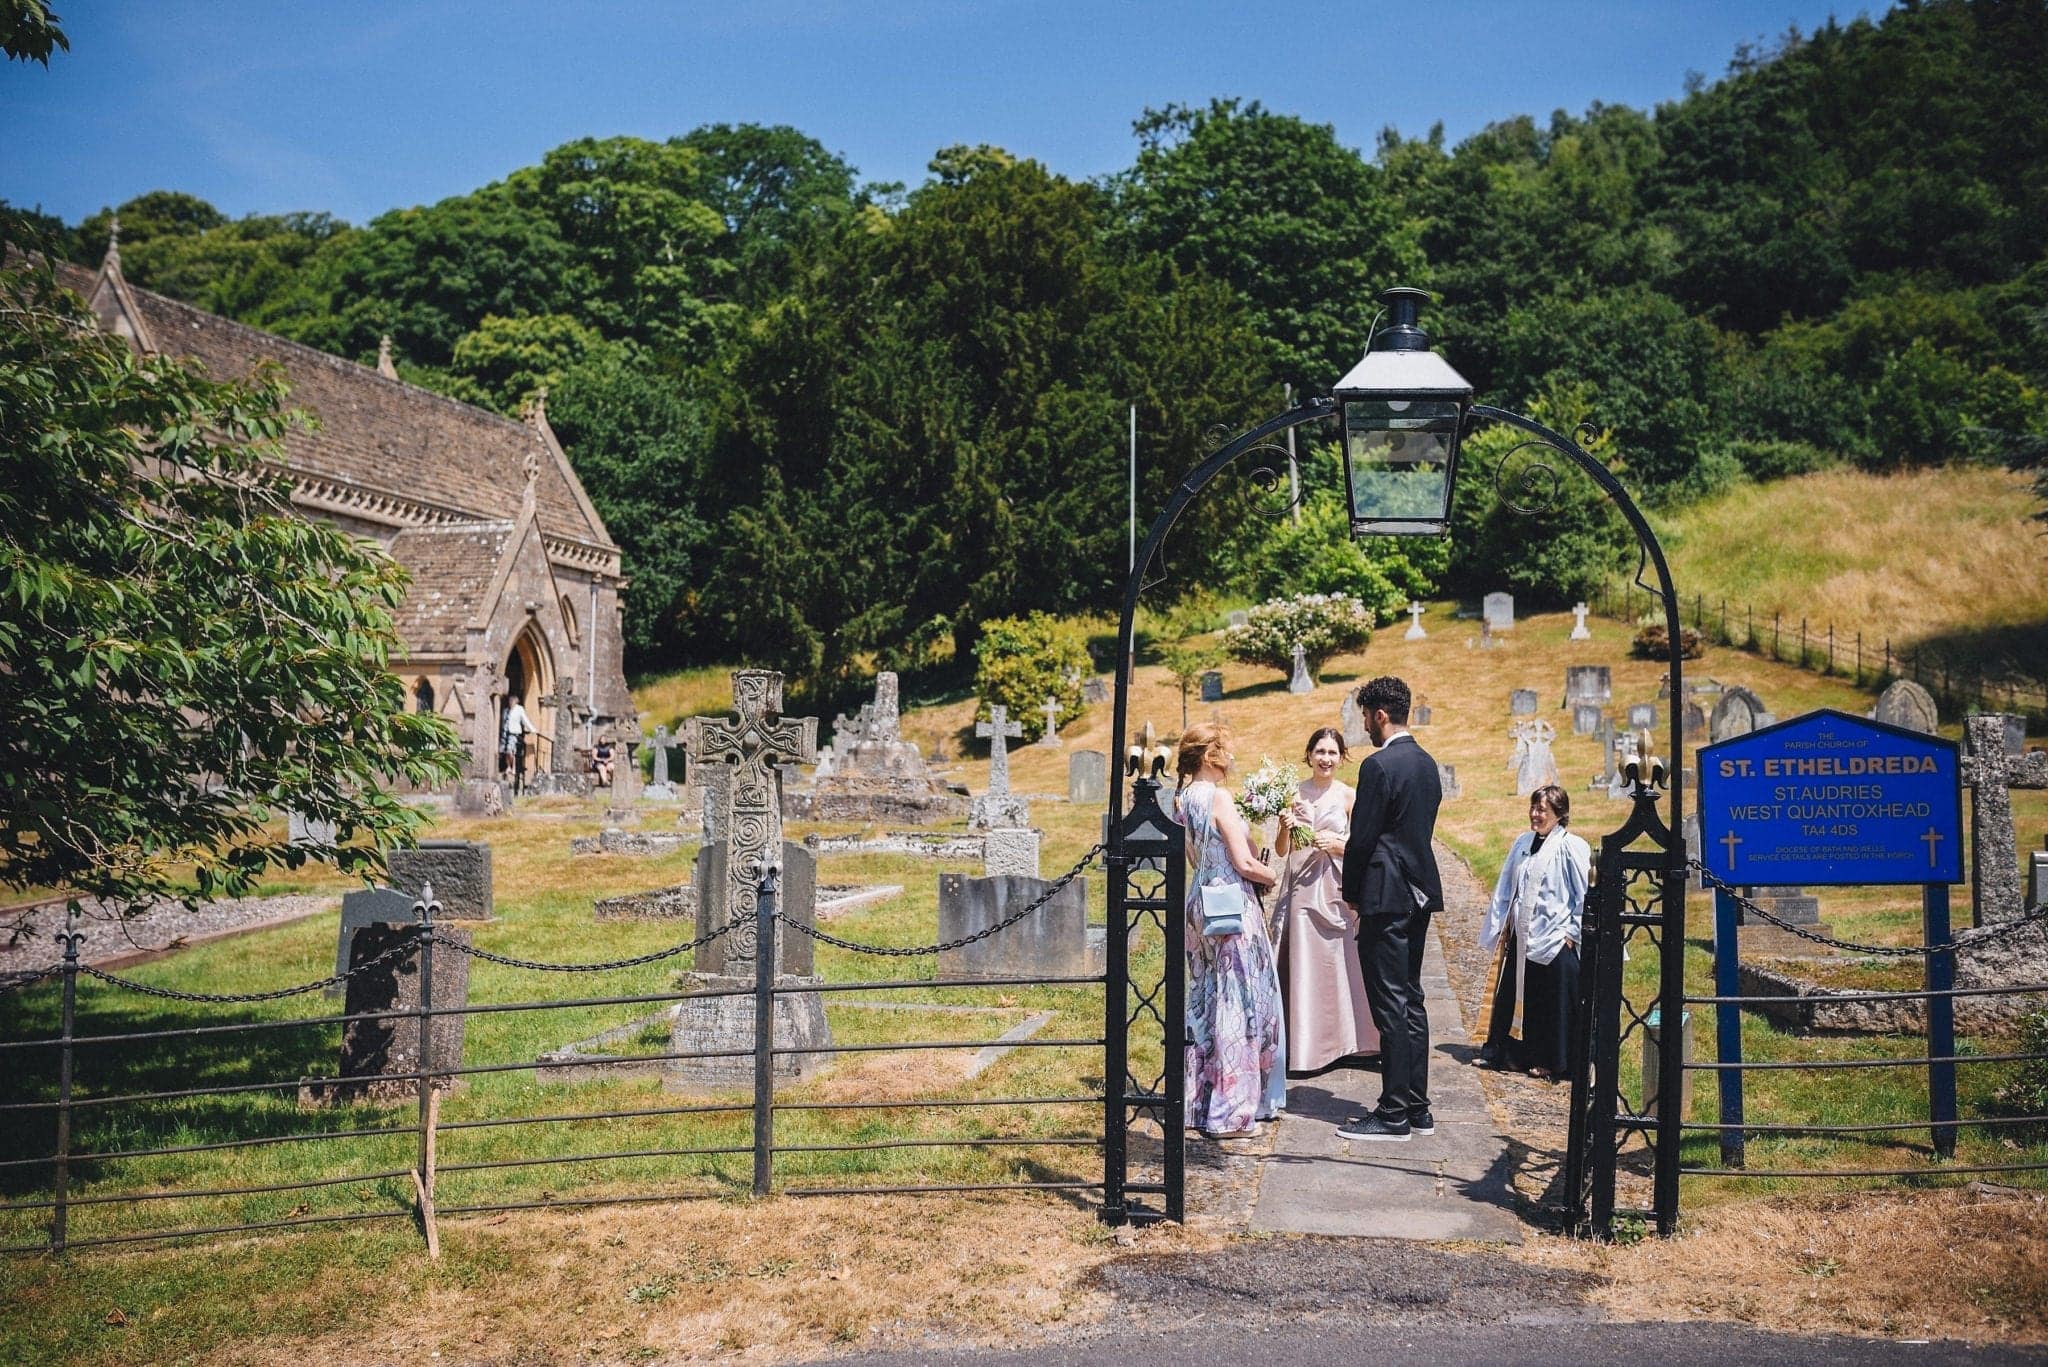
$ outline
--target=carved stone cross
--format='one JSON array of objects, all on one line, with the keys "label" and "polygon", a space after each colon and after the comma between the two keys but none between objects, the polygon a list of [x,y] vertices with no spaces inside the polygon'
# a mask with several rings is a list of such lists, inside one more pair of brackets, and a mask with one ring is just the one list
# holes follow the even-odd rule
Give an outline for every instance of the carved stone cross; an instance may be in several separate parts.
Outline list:
[{"label": "carved stone cross", "polygon": [[1404,634],[1404,639],[1415,640],[1426,638],[1427,633],[1420,623],[1425,608],[1420,602],[1412,601],[1408,604],[1407,610],[1411,616],[1411,624]]},{"label": "carved stone cross", "polygon": [[1022,738],[1022,724],[1008,720],[1006,706],[991,704],[990,721],[976,723],[976,736],[991,740],[991,766],[989,794],[993,796],[1008,795],[1010,791],[1007,740]]},{"label": "carved stone cross", "polygon": [[1588,604],[1582,601],[1574,605],[1572,610],[1576,622],[1568,639],[1575,640],[1590,640],[1590,633],[1586,625],[1586,619],[1590,610]]},{"label": "carved stone cross", "polygon": [[1045,714],[1045,729],[1038,744],[1045,747],[1058,748],[1061,744],[1057,732],[1056,716],[1065,709],[1054,697],[1049,695],[1040,709]]},{"label": "carved stone cross", "polygon": [[667,725],[658,725],[651,742],[653,748],[652,779],[646,791],[650,797],[667,798],[673,795],[669,769],[669,749],[675,743]]},{"label": "carved stone cross", "polygon": [[2009,789],[2014,788],[2048,788],[2048,752],[2032,751],[2016,757],[2006,750],[2007,718],[2004,714],[1982,713],[1965,718],[1968,753],[1962,757],[1962,782],[1972,790],[1972,924],[1978,926],[2019,918],[2024,909]]},{"label": "carved stone cross", "polygon": [[[733,713],[728,719],[692,718],[686,723],[685,748],[691,763],[729,765],[727,843],[728,914],[735,920],[752,914],[758,907],[758,884],[781,845],[779,765],[815,762],[817,719],[781,717],[783,675],[772,670],[740,670],[732,673]],[[756,951],[755,928],[751,920],[727,933],[726,973],[741,976],[751,973]]]}]

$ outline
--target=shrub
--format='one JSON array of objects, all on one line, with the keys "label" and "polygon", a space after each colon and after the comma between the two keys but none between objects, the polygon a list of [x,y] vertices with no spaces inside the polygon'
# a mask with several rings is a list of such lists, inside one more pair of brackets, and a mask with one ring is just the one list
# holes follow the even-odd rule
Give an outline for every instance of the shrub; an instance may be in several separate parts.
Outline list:
[{"label": "shrub", "polygon": [[1779,440],[1735,440],[1723,449],[1755,480],[1761,482],[1802,475],[1829,468],[1839,463],[1839,456],[1806,442]]},{"label": "shrub", "polygon": [[[1997,1092],[1997,1101],[2006,1109],[2024,1115],[2048,1115],[2048,1060],[2033,1057],[2021,1063],[2010,1082]],[[2048,1010],[2027,1012],[2020,1020],[2018,1052],[2035,1055],[2048,1053]]]},{"label": "shrub", "polygon": [[982,624],[982,636],[973,649],[977,659],[976,686],[981,700],[976,713],[978,721],[987,719],[992,704],[1004,705],[1011,719],[1021,723],[1026,742],[1041,738],[1046,726],[1042,707],[1048,695],[1060,702],[1059,724],[1068,726],[1083,713],[1082,680],[1092,669],[1083,628],[1036,611],[1027,617],[990,619]]},{"label": "shrub", "polygon": [[[1666,626],[1660,622],[1642,626],[1633,639],[1632,653],[1639,658],[1664,659],[1668,657],[1669,641]],[[1680,650],[1682,659],[1698,659],[1704,654],[1704,642],[1700,632],[1688,627],[1680,627]]]},{"label": "shrub", "polygon": [[1267,666],[1291,676],[1294,645],[1300,642],[1312,674],[1320,672],[1322,664],[1337,655],[1361,649],[1370,641],[1375,617],[1361,600],[1344,594],[1304,594],[1267,601],[1248,610],[1246,625],[1229,627],[1223,635],[1224,649],[1236,661]]},{"label": "shrub", "polygon": [[1376,538],[1372,551],[1352,539],[1348,514],[1338,496],[1306,500],[1299,523],[1281,523],[1249,555],[1252,590],[1262,598],[1273,599],[1292,594],[1344,595],[1361,601],[1378,622],[1391,621],[1401,614],[1410,598],[1429,595],[1434,586],[1426,570],[1412,564],[1392,538]]}]

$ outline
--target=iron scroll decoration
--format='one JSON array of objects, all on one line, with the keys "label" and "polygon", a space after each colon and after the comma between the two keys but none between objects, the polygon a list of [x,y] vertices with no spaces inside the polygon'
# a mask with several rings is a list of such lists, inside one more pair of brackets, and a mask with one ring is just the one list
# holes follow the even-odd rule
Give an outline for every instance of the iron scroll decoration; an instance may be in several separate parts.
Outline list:
[{"label": "iron scroll decoration", "polygon": [[[1527,435],[1504,455],[1493,472],[1496,493],[1512,511],[1535,516],[1556,507],[1564,482],[1548,459],[1510,468],[1518,453],[1546,449],[1576,466],[1615,504],[1636,536],[1641,551],[1637,580],[1663,603],[1672,696],[1684,694],[1678,598],[1661,545],[1640,509],[1613,473],[1576,440],[1518,413],[1478,403],[1467,410],[1466,423],[1500,422]],[[1118,630],[1111,755],[1124,756],[1130,741],[1130,684],[1136,610],[1143,592],[1166,578],[1163,545],[1186,507],[1223,472],[1250,451],[1283,451],[1269,441],[1295,427],[1337,416],[1339,404],[1330,396],[1305,396],[1291,408],[1238,435],[1206,456],[1175,486],[1139,548],[1126,583]],[[1674,1090],[1672,1106],[1661,1109],[1674,1123],[1656,1127],[1654,1208],[1660,1231],[1669,1233],[1676,1221],[1679,1152]],[[1665,851],[1663,944],[1684,946],[1685,848],[1675,837]],[[1105,1186],[1121,1219],[1124,1174],[1114,1169],[1122,1160],[1121,1078],[1106,1078],[1111,1130],[1117,1138]],[[1120,834],[1126,817],[1124,783],[1111,782],[1107,805],[1111,879],[1129,863]],[[1660,954],[1659,1000],[1676,1004],[1683,998],[1683,954]],[[1659,1037],[1661,1077],[1674,1080],[1682,1076],[1682,1031],[1666,1029]],[[1113,1033],[1127,1030],[1121,1000],[1127,985],[1114,971],[1128,967],[1114,950],[1106,1025]],[[1664,828],[1674,833],[1682,829],[1685,796],[1682,764],[1672,764],[1665,796],[1671,804]],[[1166,1021],[1165,1054],[1174,1096],[1182,1095],[1180,1021]],[[1683,756],[1683,708],[1670,708],[1668,756]],[[1251,477],[1269,490],[1279,487],[1277,461]],[[1179,1124],[1168,1123],[1167,1152],[1178,1158]],[[1654,568],[1656,584],[1643,583],[1643,571]],[[1283,516],[1296,500],[1290,496],[1279,510]],[[1582,423],[1575,432],[1590,438],[1590,429]]]}]

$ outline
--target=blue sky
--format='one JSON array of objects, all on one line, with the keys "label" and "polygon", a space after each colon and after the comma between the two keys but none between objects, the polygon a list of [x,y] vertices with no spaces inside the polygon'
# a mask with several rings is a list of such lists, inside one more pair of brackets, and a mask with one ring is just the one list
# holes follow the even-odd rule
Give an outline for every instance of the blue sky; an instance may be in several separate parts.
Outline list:
[{"label": "blue sky", "polygon": [[72,220],[152,188],[189,190],[232,214],[325,209],[352,221],[477,188],[576,136],[630,134],[660,139],[709,122],[790,123],[847,158],[867,180],[918,182],[933,151],[953,143],[995,143],[1073,177],[1093,177],[1130,164],[1132,122],[1145,108],[1235,95],[1335,127],[1343,142],[1368,150],[1387,123],[1418,135],[1440,119],[1453,142],[1502,117],[1606,102],[1648,107],[1681,94],[1687,71],[1719,76],[1737,44],[1886,8],[1885,0],[1439,0],[1435,3],[1034,3],[1029,0],[729,0],[725,3],[315,0],[54,0],[74,47],[45,70],[10,62],[0,75],[0,197]]}]

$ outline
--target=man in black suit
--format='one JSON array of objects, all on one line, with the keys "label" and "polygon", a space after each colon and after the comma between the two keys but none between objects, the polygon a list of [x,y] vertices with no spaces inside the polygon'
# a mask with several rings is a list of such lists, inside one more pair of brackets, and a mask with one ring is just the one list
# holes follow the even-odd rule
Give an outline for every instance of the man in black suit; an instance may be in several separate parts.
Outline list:
[{"label": "man in black suit", "polygon": [[1430,916],[1444,907],[1441,882],[1432,847],[1433,829],[1442,795],[1438,766],[1406,730],[1412,695],[1403,680],[1385,675],[1363,685],[1357,696],[1377,752],[1361,764],[1343,866],[1342,897],[1360,916],[1359,955],[1372,1016],[1382,1039],[1382,1094],[1373,1113],[1348,1121],[1338,1132],[1345,1138],[1400,1141],[1436,1131],[1427,1093],[1429,1034],[1420,976]]}]

